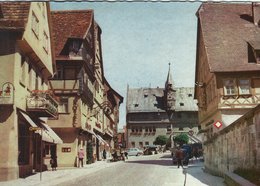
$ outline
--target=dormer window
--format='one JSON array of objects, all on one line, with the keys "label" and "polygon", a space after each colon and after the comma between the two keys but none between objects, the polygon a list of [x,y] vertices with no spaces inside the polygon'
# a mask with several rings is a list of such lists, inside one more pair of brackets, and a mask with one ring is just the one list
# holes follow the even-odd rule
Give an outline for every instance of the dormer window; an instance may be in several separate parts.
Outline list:
[{"label": "dormer window", "polygon": [[248,62],[251,63],[260,63],[260,41],[249,41],[248,44]]}]

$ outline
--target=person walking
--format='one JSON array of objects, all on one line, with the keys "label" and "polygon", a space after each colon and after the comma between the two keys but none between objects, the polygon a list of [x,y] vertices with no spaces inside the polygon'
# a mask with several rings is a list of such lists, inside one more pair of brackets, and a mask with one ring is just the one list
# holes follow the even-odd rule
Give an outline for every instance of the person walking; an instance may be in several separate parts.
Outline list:
[{"label": "person walking", "polygon": [[183,169],[183,162],[184,154],[180,147],[178,146],[176,151],[175,154],[176,159],[177,157],[177,161],[178,169],[180,165]]},{"label": "person walking", "polygon": [[106,160],[106,150],[104,148],[103,153],[103,159]]},{"label": "person walking", "polygon": [[83,149],[82,146],[78,152],[78,158],[79,160],[78,167],[81,167],[79,166],[83,167],[84,151]]},{"label": "person walking", "polygon": [[53,157],[52,155],[50,162],[52,170],[53,172],[55,170],[56,172],[57,164],[57,157],[55,154]]}]

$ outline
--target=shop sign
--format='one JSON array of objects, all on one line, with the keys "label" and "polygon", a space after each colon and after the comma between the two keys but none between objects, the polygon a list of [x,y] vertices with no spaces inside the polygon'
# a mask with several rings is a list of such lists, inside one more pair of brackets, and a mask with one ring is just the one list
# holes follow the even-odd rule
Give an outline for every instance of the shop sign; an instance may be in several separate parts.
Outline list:
[{"label": "shop sign", "polygon": [[0,89],[0,105],[12,105],[14,102],[14,87],[12,83],[7,82],[2,85],[2,89]]}]

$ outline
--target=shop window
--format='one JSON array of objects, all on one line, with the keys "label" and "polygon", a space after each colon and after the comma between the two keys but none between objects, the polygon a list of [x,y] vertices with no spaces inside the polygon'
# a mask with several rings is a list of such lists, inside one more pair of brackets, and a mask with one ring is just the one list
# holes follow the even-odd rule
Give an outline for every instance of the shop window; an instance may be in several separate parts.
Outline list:
[{"label": "shop window", "polygon": [[29,128],[26,124],[20,123],[18,125],[18,164],[20,165],[24,165],[29,164],[29,158],[30,152],[29,154],[30,146],[30,141]]}]

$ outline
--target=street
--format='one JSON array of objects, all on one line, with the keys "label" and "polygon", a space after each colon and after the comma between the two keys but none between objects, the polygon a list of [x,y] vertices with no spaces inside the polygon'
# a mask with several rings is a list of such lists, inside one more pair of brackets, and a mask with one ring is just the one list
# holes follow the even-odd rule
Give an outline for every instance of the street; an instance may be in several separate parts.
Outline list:
[{"label": "street", "polygon": [[[185,179],[185,175],[182,168],[177,168],[177,166],[172,164],[170,153],[161,154],[149,156],[130,156],[126,162],[119,163],[114,166],[106,167],[96,172],[93,172],[85,176],[75,179],[59,184],[61,186],[77,185],[82,186],[88,185],[89,186],[95,185],[96,186],[133,186],[131,185],[138,186],[180,186],[184,185]],[[203,172],[202,169],[203,164],[200,162],[195,162],[190,164],[188,168],[184,167],[187,172],[186,179],[186,186],[200,186],[204,185],[217,186],[221,186],[225,185],[222,178],[213,176]]]}]

